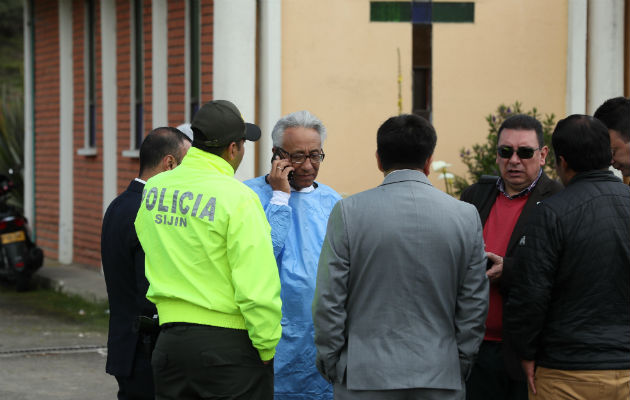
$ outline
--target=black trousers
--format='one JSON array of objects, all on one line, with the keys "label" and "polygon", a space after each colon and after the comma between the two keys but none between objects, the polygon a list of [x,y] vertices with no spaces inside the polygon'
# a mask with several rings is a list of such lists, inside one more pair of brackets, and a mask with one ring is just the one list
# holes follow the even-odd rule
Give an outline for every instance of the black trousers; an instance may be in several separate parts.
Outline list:
[{"label": "black trousers", "polygon": [[477,358],[470,375],[466,383],[466,400],[528,400],[527,381],[515,380],[509,375],[505,366],[505,360],[501,342],[483,341],[478,354]]},{"label": "black trousers", "polygon": [[117,400],[151,400],[155,399],[154,392],[153,374],[151,365],[150,352],[144,347],[142,341],[137,345],[134,363],[130,376],[126,377],[115,376],[119,386],[117,396]]},{"label": "black trousers", "polygon": [[222,399],[259,400],[272,400],[274,391],[273,378],[273,363],[263,364],[257,351],[253,346],[246,331],[201,325],[179,325],[171,326],[167,325],[162,327],[152,359],[155,384],[156,400]]}]

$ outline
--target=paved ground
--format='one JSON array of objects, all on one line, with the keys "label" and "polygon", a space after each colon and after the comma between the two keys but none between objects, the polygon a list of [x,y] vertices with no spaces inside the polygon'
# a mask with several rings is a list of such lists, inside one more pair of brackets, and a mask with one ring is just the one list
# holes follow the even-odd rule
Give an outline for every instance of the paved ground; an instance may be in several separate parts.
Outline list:
[{"label": "paved ground", "polygon": [[80,295],[88,300],[107,300],[106,288],[104,278],[100,269],[90,268],[75,264],[62,264],[52,260],[46,259],[42,268],[38,271],[34,277],[38,284],[58,289],[64,292]]},{"label": "paved ground", "polygon": [[[117,385],[114,378],[104,373],[106,356],[106,333],[86,331],[82,327],[48,316],[39,314],[20,304],[18,297],[0,294],[0,400],[51,400],[56,399],[79,400],[110,400],[116,398]],[[38,272],[37,283],[48,285],[69,293],[79,294],[87,299],[106,299],[105,285],[101,274],[93,269],[86,269],[76,265],[64,266],[47,260],[44,267]]]}]

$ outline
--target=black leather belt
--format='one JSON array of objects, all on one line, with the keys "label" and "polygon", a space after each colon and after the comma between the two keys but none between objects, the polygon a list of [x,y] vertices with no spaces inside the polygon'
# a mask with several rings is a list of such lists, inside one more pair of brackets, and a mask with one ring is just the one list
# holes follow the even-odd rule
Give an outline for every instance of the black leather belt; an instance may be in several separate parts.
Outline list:
[{"label": "black leather belt", "polygon": [[212,326],[202,324],[183,322],[169,322],[171,323],[167,323],[160,325],[161,330],[166,330],[177,327],[210,327]]}]

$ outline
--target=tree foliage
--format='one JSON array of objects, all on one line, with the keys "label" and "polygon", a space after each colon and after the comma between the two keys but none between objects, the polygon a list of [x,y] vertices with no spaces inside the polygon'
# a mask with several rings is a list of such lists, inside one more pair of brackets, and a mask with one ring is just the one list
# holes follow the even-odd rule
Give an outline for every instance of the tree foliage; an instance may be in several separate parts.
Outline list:
[{"label": "tree foliage", "polygon": [[512,104],[507,106],[503,104],[499,105],[495,112],[485,117],[488,124],[488,134],[484,143],[472,145],[472,149],[462,148],[460,152],[460,158],[467,168],[467,177],[462,177],[456,175],[453,180],[453,187],[456,195],[460,195],[463,190],[471,184],[477,182],[482,175],[498,175],[496,160],[496,150],[498,129],[505,119],[514,114],[525,114],[534,117],[542,123],[544,144],[548,146],[550,151],[547,156],[544,170],[547,175],[553,178],[557,177],[555,169],[555,158],[551,144],[551,137],[555,124],[555,114],[549,114],[541,115],[535,107],[528,111],[524,111],[521,103],[516,101]]}]

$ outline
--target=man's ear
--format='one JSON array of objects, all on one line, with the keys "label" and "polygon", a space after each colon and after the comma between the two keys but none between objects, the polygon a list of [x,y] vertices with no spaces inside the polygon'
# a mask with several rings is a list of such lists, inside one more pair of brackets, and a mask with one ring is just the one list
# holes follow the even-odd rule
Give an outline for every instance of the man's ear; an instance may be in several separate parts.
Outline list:
[{"label": "man's ear", "polygon": [[424,167],[423,166],[423,171],[426,176],[429,176],[430,173],[433,156],[432,154],[426,161]]},{"label": "man's ear", "polygon": [[[230,161],[236,158],[237,155],[240,149],[240,148],[239,143],[235,142],[231,142],[228,147],[227,150],[227,154],[229,162]],[[245,145],[243,144],[245,143],[241,144],[240,145]]]},{"label": "man's ear", "polygon": [[162,167],[162,171],[166,171],[174,169],[178,164],[177,161],[173,155],[169,154],[163,157],[161,165]]},{"label": "man's ear", "polygon": [[541,148],[540,152],[541,156],[541,166],[544,166],[546,161],[546,158],[549,152],[549,147],[545,145]]},{"label": "man's ear", "polygon": [[382,163],[378,154],[378,149],[375,153],[376,161],[377,161],[377,165],[378,169],[382,172],[385,172],[383,167],[382,164]]}]

